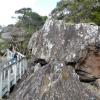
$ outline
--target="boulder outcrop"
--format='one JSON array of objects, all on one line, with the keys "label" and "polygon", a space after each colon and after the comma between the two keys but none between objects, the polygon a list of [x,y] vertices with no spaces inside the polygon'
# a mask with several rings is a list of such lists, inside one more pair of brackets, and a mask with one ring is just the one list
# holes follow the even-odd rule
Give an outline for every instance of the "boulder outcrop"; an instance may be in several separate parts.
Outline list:
[{"label": "boulder outcrop", "polygon": [[95,44],[100,42],[100,31],[99,27],[94,24],[80,23],[78,24],[66,23],[61,20],[60,21],[50,18],[46,21],[46,22],[41,30],[35,33],[34,33],[29,42],[28,48],[31,49],[32,49],[32,54],[39,58],[45,59],[47,60],[51,60],[56,59],[65,61],[69,62],[73,62],[78,59],[78,57],[80,54],[81,50],[85,49],[86,47],[87,46],[91,44]]},{"label": "boulder outcrop", "polygon": [[[47,61],[54,61],[55,63],[55,60],[59,61],[63,61],[67,63],[65,64],[73,64],[75,65],[81,58],[83,54],[82,54],[85,49],[89,46],[92,45],[98,47],[99,47],[100,41],[100,27],[94,24],[88,23],[78,23],[80,24],[65,23],[64,21],[60,20],[59,21],[52,18],[49,18],[46,22],[43,28],[38,32],[34,33],[29,42],[28,48],[32,50],[33,59],[35,59],[35,57],[42,58],[40,59],[45,59]],[[96,91],[97,95],[96,93],[97,96],[99,92]],[[91,76],[93,76],[93,73],[91,73]],[[90,69],[92,70],[91,67]],[[99,75],[98,76],[99,78]]]},{"label": "boulder outcrop", "polygon": [[[9,100],[100,100],[96,97],[97,95],[91,92],[88,88],[89,87],[90,89],[90,85],[82,83],[79,81],[78,76],[75,72],[74,68],[65,64],[73,64],[77,62],[80,59],[82,50],[84,50],[87,46],[91,44],[95,44],[99,43],[100,39],[100,30],[98,26],[85,23],[74,24],[66,23],[61,20],[60,21],[50,18],[49,18],[41,30],[33,34],[29,42],[28,48],[33,51],[32,52],[33,62],[38,63],[34,66],[31,69],[35,67],[38,68],[34,73],[30,73],[33,71],[29,71],[30,74],[27,77],[18,87],[18,89],[11,96]],[[41,60],[47,61],[46,65],[42,66],[41,66],[38,61]],[[36,61],[34,61],[38,58],[40,60]]]},{"label": "boulder outcrop", "polygon": [[[31,74],[27,76],[25,80],[24,79],[18,87],[17,85],[17,88],[10,96],[8,100],[99,100],[96,96],[87,89],[87,84],[85,84],[81,83],[78,79],[78,77],[74,70],[71,66],[67,66],[67,68],[63,61],[54,61],[40,68],[36,71],[33,73],[29,73]],[[35,67],[38,66],[37,64]]]},{"label": "boulder outcrop", "polygon": [[[74,66],[80,60],[82,53],[83,50],[91,44],[100,46],[99,45],[100,41],[100,29],[97,25],[89,23],[82,23],[76,24],[70,23],[66,23],[62,20],[58,20],[54,19],[51,17],[49,17],[41,30],[33,34],[29,42],[28,48],[33,51],[32,52],[32,58],[33,56],[32,62],[35,62],[36,65],[30,68],[28,75],[25,80],[20,83],[21,84],[17,86],[18,89],[14,91],[10,97],[9,96],[9,100],[99,100],[96,93],[91,92],[88,88],[92,88],[89,84],[80,82],[78,76],[75,72],[74,68],[70,66]],[[44,62],[47,62],[46,65],[41,66],[41,63],[39,65],[39,61],[41,62],[41,58]],[[35,67],[35,71],[33,74],[32,70],[34,70]],[[40,59],[38,60],[36,62],[36,59]]]}]

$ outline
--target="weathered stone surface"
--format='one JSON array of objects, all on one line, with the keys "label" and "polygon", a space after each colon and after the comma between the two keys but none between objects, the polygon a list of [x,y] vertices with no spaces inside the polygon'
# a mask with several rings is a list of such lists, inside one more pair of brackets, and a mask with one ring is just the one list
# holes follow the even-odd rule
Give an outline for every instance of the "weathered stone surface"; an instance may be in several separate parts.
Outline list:
[{"label": "weathered stone surface", "polygon": [[[14,92],[8,100],[100,100],[96,98],[95,95],[91,94],[88,90],[85,85],[78,80],[78,77],[71,66],[67,66],[63,63],[65,62],[57,61],[53,61],[55,62],[52,62],[43,67],[42,67],[37,71],[35,73],[31,73],[18,87],[17,91]],[[59,68],[57,68],[58,66],[59,64]]]},{"label": "weathered stone surface", "polygon": [[94,94],[93,94],[87,89],[88,85],[80,82],[77,75],[74,70],[71,66],[67,66],[66,67],[65,62],[74,62],[78,59],[79,59],[81,52],[87,45],[92,44],[99,43],[100,39],[100,30],[98,26],[84,23],[74,24],[72,24],[66,23],[61,20],[59,21],[52,18],[48,18],[46,22],[41,30],[35,33],[34,33],[29,42],[28,48],[32,50],[33,60],[33,61],[37,58],[45,59],[48,63],[49,62],[48,64],[42,67],[38,68],[38,65],[40,66],[41,65],[37,64],[36,70],[34,73],[30,73],[31,71],[33,69],[29,70],[29,74],[27,77],[18,87],[18,88],[9,98],[9,100],[100,100],[96,98]]},{"label": "weathered stone surface", "polygon": [[[57,60],[69,62],[74,62],[78,60],[81,56],[81,54],[82,50],[86,48],[89,45],[93,44],[95,45],[100,44],[100,27],[94,24],[84,23],[74,24],[66,23],[60,20],[60,21],[49,18],[46,22],[43,28],[38,32],[33,34],[32,38],[30,39],[29,46],[28,44],[29,49],[32,49],[32,53],[34,56],[35,57],[41,58],[46,60],[49,61],[56,59]],[[74,95],[74,93],[72,93],[72,89],[71,88],[71,92],[73,95],[68,97],[69,98],[72,100],[73,100]],[[96,91],[96,95],[98,95],[100,93]],[[76,99],[77,97],[76,96],[75,100],[78,100],[80,97],[77,99]],[[88,100],[89,99],[85,99],[83,96],[84,100]],[[52,89],[54,90],[56,87],[56,86]],[[75,89],[75,85],[74,87],[73,85],[73,89]],[[69,93],[67,90],[66,94]],[[76,89],[76,90],[80,91],[77,88]],[[68,67],[67,71],[69,69]],[[71,78],[72,80],[74,79],[72,78]],[[66,88],[65,86],[64,90]],[[70,83],[69,81],[68,83]],[[67,83],[66,85],[68,85]]]},{"label": "weathered stone surface", "polygon": [[31,39],[30,40],[29,45],[29,49],[32,49],[32,54],[39,58],[42,58],[47,60],[56,59],[63,60],[68,62],[72,62],[77,58],[80,53],[80,51],[86,47],[88,45],[94,43],[95,45],[95,43],[100,41],[100,35],[99,28],[98,26],[84,23],[76,24],[71,24],[65,23],[62,21],[55,20],[51,18],[47,20],[43,28],[38,32],[34,33]]},{"label": "weathered stone surface", "polygon": [[[98,100],[87,88],[88,85],[86,84],[81,83],[78,79],[78,77],[75,72],[73,68],[71,66],[67,66],[65,65],[65,61],[68,62],[72,62],[76,60],[79,56],[82,49],[84,49],[87,45],[92,43],[99,42],[99,33],[98,26],[94,25],[79,23],[81,24],[66,24],[62,21],[55,20],[50,18],[50,19],[47,20],[43,28],[38,32],[34,33],[31,39],[30,40],[28,47],[30,49],[32,49],[33,59],[34,61],[36,58],[40,58],[44,59],[50,63],[48,64],[43,67],[38,68],[36,72],[34,73],[29,74],[25,80],[18,86],[18,88],[9,99],[10,100]],[[38,63],[36,66],[40,66]]]},{"label": "weathered stone surface", "polygon": [[25,32],[26,31],[22,28],[20,28],[13,25],[8,25],[8,26],[3,28],[3,30],[1,34],[1,38],[6,40],[10,40],[13,39],[14,36],[17,36],[17,40],[20,41],[24,40],[24,37],[29,33]]}]

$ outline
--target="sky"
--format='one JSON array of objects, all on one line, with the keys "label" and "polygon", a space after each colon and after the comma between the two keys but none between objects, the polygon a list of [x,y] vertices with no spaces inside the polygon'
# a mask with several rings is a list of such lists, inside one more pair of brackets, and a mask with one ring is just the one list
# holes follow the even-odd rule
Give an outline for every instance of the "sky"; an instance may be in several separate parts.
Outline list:
[{"label": "sky", "polygon": [[17,16],[15,15],[15,11],[20,9],[24,7],[27,7],[32,8],[33,13],[34,12],[40,13],[38,14],[45,16],[43,15],[47,15],[48,16],[52,10],[56,7],[57,2],[61,0],[0,0],[0,25],[3,25],[1,26],[5,25],[6,26],[10,24],[14,24],[17,20],[16,18],[11,18]]}]

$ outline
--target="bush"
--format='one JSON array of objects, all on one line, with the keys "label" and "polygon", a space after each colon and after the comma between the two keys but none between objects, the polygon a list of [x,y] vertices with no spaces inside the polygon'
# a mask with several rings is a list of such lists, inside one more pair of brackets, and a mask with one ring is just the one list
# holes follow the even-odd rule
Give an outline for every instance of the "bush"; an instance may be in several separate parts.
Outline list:
[{"label": "bush", "polygon": [[96,24],[100,26],[100,11],[95,11],[91,13],[91,20],[96,23]]},{"label": "bush", "polygon": [[71,13],[70,14],[63,17],[60,17],[60,21],[62,19],[63,21],[63,19],[67,22],[73,22],[77,23],[82,22],[93,22],[98,25],[100,25],[100,1],[98,0],[79,0],[69,1],[65,0],[63,1],[59,1],[61,2],[57,3],[57,7],[53,10],[54,13],[54,11],[58,12],[56,11],[60,11],[64,10],[64,8],[68,9]]}]

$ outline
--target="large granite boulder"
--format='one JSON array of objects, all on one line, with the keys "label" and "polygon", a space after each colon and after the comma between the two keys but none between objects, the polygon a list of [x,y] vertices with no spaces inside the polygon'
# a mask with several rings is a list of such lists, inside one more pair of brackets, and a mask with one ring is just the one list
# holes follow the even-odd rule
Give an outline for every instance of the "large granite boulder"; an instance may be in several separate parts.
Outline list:
[{"label": "large granite boulder", "polygon": [[[36,71],[34,73],[30,73],[21,83],[17,85],[16,90],[12,93],[8,99],[9,100],[100,100],[94,95],[96,94],[91,93],[87,87],[89,85],[80,82],[78,79],[78,77],[74,70],[71,66],[66,66],[64,62],[63,61],[59,61],[55,60],[57,61],[52,61],[48,64],[44,65],[46,66],[41,67]],[[40,66],[38,63],[35,67]]]},{"label": "large granite boulder", "polygon": [[78,57],[81,51],[82,50],[87,46],[90,44],[95,44],[100,42],[100,30],[98,26],[94,24],[80,23],[78,24],[66,23],[61,20],[62,21],[55,20],[51,18],[49,18],[46,22],[43,28],[39,31],[35,33],[34,33],[29,42],[28,48],[31,49],[32,49],[32,54],[38,58],[41,58],[47,60],[57,59],[69,62],[72,62],[79,58]]},{"label": "large granite boulder", "polygon": [[100,32],[99,27],[93,24],[89,24],[85,23],[74,24],[66,23],[61,20],[59,21],[49,17],[41,30],[33,34],[29,42],[28,48],[33,51],[32,52],[33,62],[37,59],[43,59],[48,62],[46,65],[42,66],[39,63],[32,67],[31,69],[35,67],[35,72],[33,73],[27,73],[29,74],[24,81],[22,81],[20,85],[17,86],[17,90],[15,90],[13,94],[9,97],[9,100],[100,100],[96,97],[96,93],[91,92],[88,88],[92,88],[91,90],[95,89],[93,88],[89,85],[86,83],[81,83],[78,78],[78,76],[75,72],[74,68],[65,64],[68,63],[72,63],[77,61],[77,59],[79,59],[81,55],[81,51],[90,44],[95,44],[99,43],[100,39]]}]

